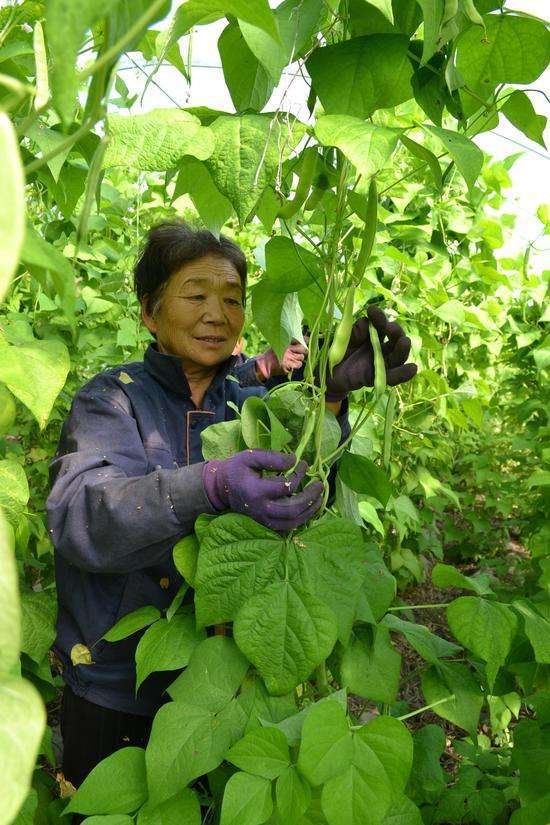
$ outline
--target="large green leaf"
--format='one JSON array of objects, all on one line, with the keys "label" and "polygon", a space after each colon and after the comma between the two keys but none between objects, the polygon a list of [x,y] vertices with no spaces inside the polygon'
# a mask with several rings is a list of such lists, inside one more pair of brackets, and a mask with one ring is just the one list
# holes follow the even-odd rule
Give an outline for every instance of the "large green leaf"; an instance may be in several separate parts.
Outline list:
[{"label": "large green leaf", "polygon": [[21,594],[21,619],[22,635],[21,650],[37,663],[40,663],[47,653],[54,641],[56,634],[55,622],[57,613],[57,602],[53,590],[36,592],[32,590]]},{"label": "large green leaf", "polygon": [[456,645],[437,635],[428,630],[424,625],[418,624],[400,619],[392,613],[388,613],[383,620],[383,624],[392,630],[403,634],[411,646],[427,661],[433,664],[437,662],[440,658],[453,655],[459,652],[460,648]]},{"label": "large green leaf", "polygon": [[381,626],[370,628],[357,628],[348,646],[343,653],[340,667],[341,683],[354,693],[364,698],[391,704],[396,701],[400,673],[401,657],[391,645],[388,628]]},{"label": "large green leaf", "polygon": [[257,728],[247,733],[244,738],[235,743],[225,756],[227,760],[243,771],[272,780],[281,775],[290,765],[290,754],[285,734],[275,728]]},{"label": "large green leaf", "polygon": [[0,203],[0,302],[6,293],[12,277],[17,267],[21,247],[23,242],[25,222],[25,196],[24,192],[25,182],[16,134],[13,126],[6,112],[0,112],[0,156],[2,160],[0,167],[0,189],[2,196]]},{"label": "large green leaf", "polygon": [[271,794],[271,784],[267,779],[242,772],[238,772],[231,777],[225,787],[221,812],[220,825],[259,825],[267,821],[272,813],[273,805]]},{"label": "large green leaf", "polygon": [[135,653],[136,667],[136,693],[144,680],[153,672],[179,669],[188,664],[192,652],[196,646],[205,636],[205,632],[196,629],[194,616],[190,614],[177,614],[169,621],[165,619],[159,619],[146,630],[139,642]]},{"label": "large green leaf", "polygon": [[105,167],[121,165],[147,171],[164,170],[176,167],[185,155],[191,155],[203,161],[210,156],[214,148],[214,137],[209,127],[202,126],[198,118],[185,110],[173,109],[155,109],[144,114],[134,115],[110,115],[108,122],[108,133],[110,137],[103,163]]},{"label": "large green leaf", "polygon": [[308,783],[302,779],[294,766],[290,766],[283,772],[279,776],[276,783],[276,810],[279,818],[284,825],[288,825],[304,814],[310,804],[311,798],[311,791]]},{"label": "large green leaf", "polygon": [[445,5],[444,0],[416,0],[422,9],[423,17],[423,48],[421,65],[425,65],[435,53],[441,45],[439,38]]},{"label": "large green leaf", "polygon": [[366,457],[355,453],[345,452],[339,464],[338,472],[344,483],[355,492],[374,497],[385,507],[393,492],[391,484],[385,472]]},{"label": "large green leaf", "polygon": [[266,277],[270,287],[273,291],[282,293],[297,292],[314,283],[318,284],[319,294],[324,295],[324,282],[323,263],[313,252],[298,244],[291,238],[279,235],[270,239],[265,247]]},{"label": "large green leaf", "polygon": [[145,767],[145,750],[137,747],[127,747],[118,750],[104,759],[92,769],[71,799],[69,805],[64,809],[64,813],[104,814],[131,813],[139,808],[147,798],[147,787]]},{"label": "large green leaf", "polygon": [[41,427],[45,426],[57,396],[64,386],[70,365],[69,353],[65,345],[58,340],[22,340],[15,345],[9,344],[0,334],[0,381],[4,382],[12,392],[34,415]]},{"label": "large green leaf", "polygon": [[545,148],[544,132],[547,124],[547,117],[537,114],[530,99],[526,93],[520,90],[516,90],[508,97],[501,109],[502,112],[510,122],[530,139],[538,143]]},{"label": "large green leaf", "polygon": [[232,639],[224,636],[212,636],[199,643],[194,649],[187,668],[168,688],[169,695],[175,700],[203,707],[214,712],[218,712],[227,705],[236,694],[249,668],[249,664]]},{"label": "large green leaf", "polygon": [[443,770],[439,759],[445,749],[445,731],[439,725],[429,724],[415,731],[413,735],[413,766],[406,794],[419,804],[436,802],[441,795],[446,784]]},{"label": "large green leaf", "polygon": [[[441,664],[436,667],[432,666],[422,675],[422,688],[427,705],[437,702],[443,699],[450,699],[435,706],[433,710],[439,716],[468,731],[472,737],[476,737],[479,716],[483,702],[483,695],[476,680],[466,666],[457,662]],[[449,698],[454,695],[454,699]]]},{"label": "large green leaf", "polygon": [[324,784],[326,781],[344,771],[350,763],[353,755],[353,745],[351,733],[345,711],[337,702],[325,701],[315,705],[308,713],[303,724],[298,763],[299,772],[314,786]]},{"label": "large green leaf", "polygon": [[149,789],[149,803],[154,806],[164,802],[200,776],[213,770],[220,764],[228,748],[243,735],[245,719],[235,700],[230,700],[217,714],[204,707],[179,701],[169,702],[161,707],[154,718],[150,739],[146,752],[147,782]]},{"label": "large green leaf", "polygon": [[199,800],[195,792],[189,788],[185,788],[158,806],[152,806],[147,803],[139,810],[137,821],[137,825],[172,825],[177,822],[185,823],[185,825],[201,825],[201,810]]},{"label": "large green leaf", "polygon": [[546,664],[550,664],[550,621],[535,610],[533,606],[526,600],[521,599],[513,602],[513,606],[521,615],[524,621],[525,632],[533,648],[537,662]]},{"label": "large green leaf", "polygon": [[270,281],[264,278],[252,288],[251,294],[252,300],[252,312],[256,326],[266,339],[280,360],[293,339],[303,341],[302,328],[303,315],[297,294],[293,292],[285,293],[278,290],[274,290]]},{"label": "large green leaf", "polygon": [[316,596],[302,589],[293,582],[281,580],[272,584],[248,600],[239,612],[234,623],[234,636],[239,647],[261,674],[269,691],[278,695],[287,693],[308,677],[315,668],[328,657],[336,641],[337,631],[335,616],[332,610]]},{"label": "large green leaf", "polygon": [[368,179],[385,167],[396,147],[399,135],[398,130],[391,129],[366,122],[356,117],[341,115],[327,115],[319,118],[315,126],[315,133],[319,141],[325,145],[338,147],[357,169],[358,173]]},{"label": "large green leaf", "polygon": [[161,617],[160,611],[155,606],[150,605],[139,608],[125,615],[104,634],[102,638],[110,642],[118,641],[150,625]]},{"label": "large green leaf", "polygon": [[483,152],[468,137],[453,131],[430,125],[426,125],[423,127],[437,137],[445,149],[449,154],[455,163],[457,168],[463,176],[470,191],[472,190],[479,175],[483,164]]},{"label": "large green leaf", "polygon": [[23,513],[29,497],[29,489],[27,479],[23,468],[20,463],[12,459],[0,460],[0,507],[7,520],[16,528]]},{"label": "large green leaf", "polygon": [[1,825],[10,825],[28,794],[38,752],[46,725],[46,712],[40,695],[30,682],[20,678],[1,674],[0,679],[0,761],[2,768],[0,775],[0,796],[2,803],[0,818]]},{"label": "large green leaf", "polygon": [[404,791],[410,774],[413,762],[413,739],[407,727],[401,722],[393,717],[384,715],[375,718],[361,728],[355,735],[361,738],[372,750],[381,762],[395,792]]},{"label": "large green leaf", "polygon": [[423,825],[423,820],[420,810],[408,797],[402,796],[393,802],[386,816],[383,821],[383,825]]},{"label": "large green leaf", "polygon": [[[28,130],[26,134],[36,145],[43,155],[57,149],[59,145],[66,140],[66,136],[59,132],[49,128],[43,122],[36,122]],[[72,147],[68,146],[56,154],[47,165],[51,172],[55,182],[57,183],[63,165]]]},{"label": "large green leaf", "polygon": [[[542,21],[526,15],[502,14],[484,15],[485,33],[480,26],[472,26],[463,31],[456,43],[456,67],[464,82],[473,93],[485,101],[490,97],[497,86],[504,83],[521,84],[529,84],[536,80],[547,66],[550,54],[550,33]],[[473,99],[465,92],[463,99],[469,113],[479,108],[479,100]]]},{"label": "large green leaf", "polygon": [[0,568],[2,572],[0,579],[0,599],[2,606],[2,611],[0,621],[0,673],[11,671],[17,664],[19,659],[21,637],[20,606],[18,588],[18,576],[14,553],[14,538],[12,530],[0,508]]},{"label": "large green leaf", "polygon": [[[264,66],[250,49],[237,23],[230,23],[223,31],[218,41],[218,49],[221,59],[224,78],[236,110],[240,112],[250,109],[260,112],[269,99],[274,88],[274,81]],[[275,53],[279,53],[279,48],[270,36],[255,27],[250,27],[255,31],[260,32],[273,49]]]},{"label": "large green leaf", "polygon": [[454,566],[441,563],[437,563],[432,570],[432,581],[437,587],[446,588],[457,588],[472,591],[479,595],[488,595],[493,593],[492,589],[490,585],[490,577],[483,573],[476,576],[466,576]]},{"label": "large green leaf", "polygon": [[388,776],[376,754],[361,738],[356,736],[354,740],[354,750],[352,763],[344,772],[332,778],[324,785],[322,793],[322,808],[329,825],[358,825],[363,822],[372,825],[381,825],[391,803],[393,795],[391,784]]},{"label": "large green leaf", "polygon": [[413,71],[408,55],[408,37],[391,34],[378,34],[353,39],[339,44],[316,49],[306,63],[314,88],[327,114],[346,114],[361,118],[370,117],[375,110],[395,106],[411,98],[413,94],[411,83]]},{"label": "large green leaf", "polygon": [[447,608],[447,618],[451,631],[458,641],[487,663],[487,677],[490,690],[492,690],[499,668],[503,665],[509,652],[517,624],[515,614],[505,605],[470,596],[455,599]]},{"label": "large green leaf", "polygon": [[214,151],[206,161],[206,165],[218,189],[231,203],[235,209],[241,223],[244,223],[254,208],[265,186],[272,181],[280,161],[280,148],[284,145],[286,154],[290,152],[303,135],[304,125],[294,121],[289,125],[280,121],[277,117],[266,114],[245,114],[243,115],[222,115],[213,122],[210,128],[214,134],[215,142]]},{"label": "large green leaf", "polygon": [[191,199],[205,227],[218,237],[222,228],[234,211],[230,202],[216,188],[204,164],[193,157],[185,157],[179,166],[179,172],[173,196],[173,201],[181,195],[187,193]]}]

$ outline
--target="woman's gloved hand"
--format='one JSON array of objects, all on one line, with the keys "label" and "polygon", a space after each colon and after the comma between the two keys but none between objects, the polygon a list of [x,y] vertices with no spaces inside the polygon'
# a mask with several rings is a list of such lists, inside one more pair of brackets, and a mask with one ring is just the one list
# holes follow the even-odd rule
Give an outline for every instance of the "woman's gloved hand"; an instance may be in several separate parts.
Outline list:
[{"label": "woman's gloved hand", "polygon": [[265,381],[271,377],[283,375],[287,373],[291,370],[299,369],[302,365],[307,354],[307,348],[302,344],[297,341],[293,341],[285,351],[280,362],[275,353],[271,348],[256,357],[256,369],[258,377],[261,381]]},{"label": "woman's gloved hand", "polygon": [[389,386],[394,386],[405,382],[413,378],[417,371],[416,364],[406,362],[410,352],[411,342],[399,324],[388,320],[384,312],[376,306],[368,306],[367,315],[360,318],[354,323],[348,347],[344,358],[334,369],[331,376],[327,371],[326,401],[341,401],[352,391],[362,387],[374,385],[374,355],[369,333],[369,324],[373,325],[379,336],[386,369],[386,381]]},{"label": "woman's gloved hand", "polygon": [[204,487],[211,503],[218,511],[229,510],[247,515],[269,528],[279,532],[290,531],[305,523],[321,506],[323,487],[322,482],[312,482],[300,493],[295,492],[306,472],[307,464],[300,460],[295,472],[287,478],[280,476],[262,477],[262,471],[281,472],[289,470],[295,462],[294,455],[271,451],[255,449],[242,451],[226,459],[206,462],[203,472]]}]

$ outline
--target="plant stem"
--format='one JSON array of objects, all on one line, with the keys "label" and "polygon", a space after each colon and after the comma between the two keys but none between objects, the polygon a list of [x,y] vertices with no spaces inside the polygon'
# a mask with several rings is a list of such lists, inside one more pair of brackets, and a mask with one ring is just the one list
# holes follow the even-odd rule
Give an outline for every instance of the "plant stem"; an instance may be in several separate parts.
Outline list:
[{"label": "plant stem", "polygon": [[403,721],[409,718],[413,717],[431,709],[444,703],[451,701],[455,699],[455,695],[451,694],[449,697],[445,697],[430,704],[426,706],[420,708],[407,714],[397,717],[399,721]]},{"label": "plant stem", "polygon": [[316,669],[315,673],[316,675],[316,684],[318,692],[322,695],[327,695],[330,691],[330,687],[328,681],[327,674],[326,663],[324,660]]},{"label": "plant stem", "polygon": [[435,604],[427,604],[411,605],[397,606],[388,608],[388,612],[402,611],[416,609],[434,609],[446,607],[452,603],[437,603]]}]

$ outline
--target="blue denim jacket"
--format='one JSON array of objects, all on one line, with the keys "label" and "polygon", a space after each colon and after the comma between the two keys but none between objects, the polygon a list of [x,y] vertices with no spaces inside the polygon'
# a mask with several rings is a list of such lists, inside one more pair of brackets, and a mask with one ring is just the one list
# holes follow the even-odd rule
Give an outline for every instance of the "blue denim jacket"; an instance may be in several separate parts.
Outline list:
[{"label": "blue denim jacket", "polygon": [[[206,393],[200,410],[191,399],[189,386],[177,357],[159,353],[153,343],[145,353],[144,361],[122,365],[96,375],[75,396],[69,416],[63,425],[58,450],[50,466],[51,492],[47,502],[49,529],[54,544],[58,608],[57,633],[54,648],[63,665],[62,677],[76,694],[96,704],[129,713],[152,715],[168,697],[163,693],[180,671],[153,673],[144,681],[135,697],[135,650],[144,630],[114,644],[99,639],[123,615],[149,604],[165,610],[184,581],[174,566],[171,550],[177,541],[191,532],[198,514],[214,512],[203,486],[200,432],[211,424],[236,417],[228,401],[240,408],[248,395],[265,395],[267,386],[257,384],[253,360],[230,358],[222,365]],[[69,653],[75,644],[83,644],[91,649],[93,664],[72,665]],[[341,424],[347,430],[347,418],[343,414]],[[239,381],[227,378],[232,371]]]}]

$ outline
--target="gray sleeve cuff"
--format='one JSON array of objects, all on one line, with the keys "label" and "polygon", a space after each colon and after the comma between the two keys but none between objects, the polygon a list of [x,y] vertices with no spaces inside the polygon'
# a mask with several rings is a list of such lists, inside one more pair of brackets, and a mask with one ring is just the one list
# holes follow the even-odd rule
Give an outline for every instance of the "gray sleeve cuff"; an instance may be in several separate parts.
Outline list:
[{"label": "gray sleeve cuff", "polygon": [[206,461],[174,470],[170,485],[170,498],[177,517],[187,532],[193,532],[194,524],[198,516],[204,513],[209,514],[215,514],[219,513],[211,503],[205,491],[202,475]]},{"label": "gray sleeve cuff", "polygon": [[241,387],[259,386],[263,386],[263,382],[259,381],[256,371],[256,358],[252,357],[247,359],[245,362],[233,368],[232,373],[237,379]]}]

